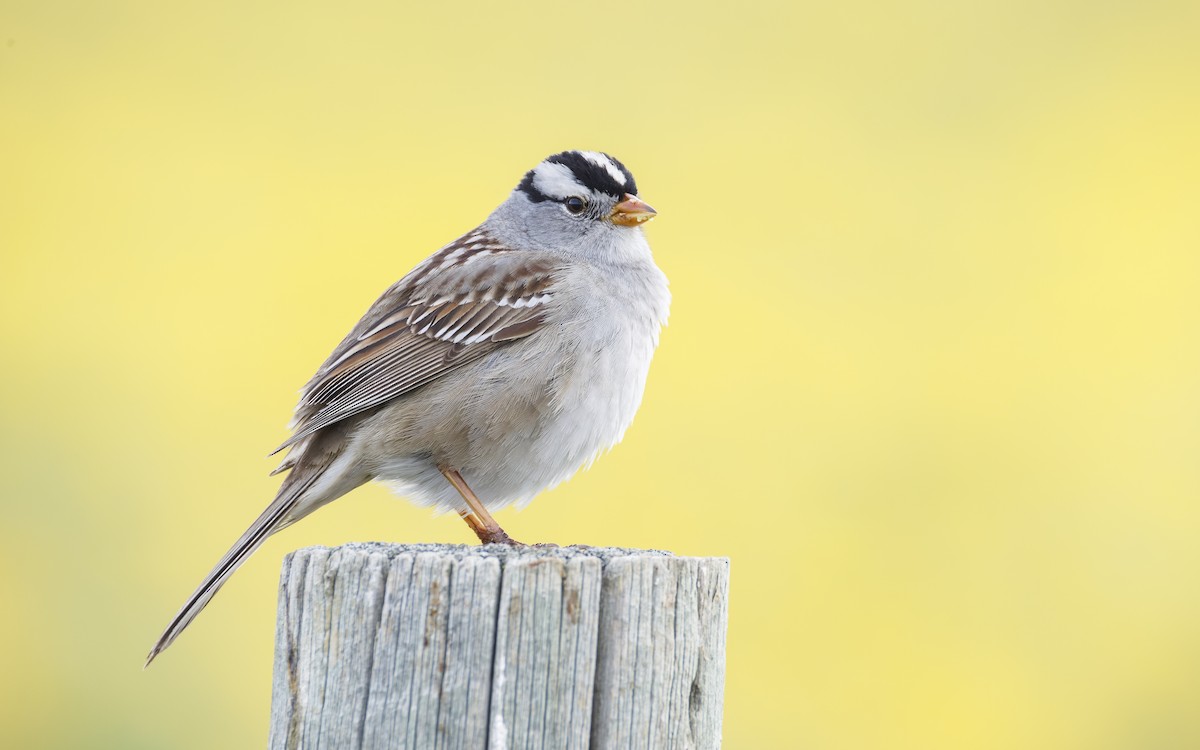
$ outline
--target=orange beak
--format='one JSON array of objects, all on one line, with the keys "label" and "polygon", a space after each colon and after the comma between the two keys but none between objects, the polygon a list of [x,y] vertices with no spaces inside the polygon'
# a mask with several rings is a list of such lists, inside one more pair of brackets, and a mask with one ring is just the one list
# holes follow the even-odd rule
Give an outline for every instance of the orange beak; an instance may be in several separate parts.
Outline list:
[{"label": "orange beak", "polygon": [[622,201],[615,205],[609,219],[614,223],[623,226],[638,226],[648,221],[656,216],[656,211],[651,207],[632,194],[626,193]]}]

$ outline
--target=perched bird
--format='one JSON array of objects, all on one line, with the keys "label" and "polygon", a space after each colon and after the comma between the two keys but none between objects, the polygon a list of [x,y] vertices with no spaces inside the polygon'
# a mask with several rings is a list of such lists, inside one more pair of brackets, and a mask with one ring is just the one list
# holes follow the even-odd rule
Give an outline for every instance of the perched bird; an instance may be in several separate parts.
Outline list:
[{"label": "perched bird", "polygon": [[526,504],[539,492],[560,483],[621,439],[641,401],[650,362],[668,313],[670,296],[665,276],[655,264],[641,227],[656,212],[640,199],[633,176],[616,158],[595,151],[567,151],[550,156],[526,174],[506,200],[479,226],[428,257],[376,301],[303,389],[292,426],[294,433],[277,451],[289,451],[276,473],[288,471],[274,500],[217,564],[174,617],[147,657],[147,665],[185,629],[221,586],[269,536],[371,479],[381,480],[415,503],[459,512],[483,543],[515,543],[488,513],[511,503]]}]

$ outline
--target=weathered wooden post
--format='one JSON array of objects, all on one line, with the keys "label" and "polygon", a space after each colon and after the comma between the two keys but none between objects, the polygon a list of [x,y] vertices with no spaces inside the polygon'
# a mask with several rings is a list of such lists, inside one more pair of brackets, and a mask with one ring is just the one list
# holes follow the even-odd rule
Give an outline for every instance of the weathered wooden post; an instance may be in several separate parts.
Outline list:
[{"label": "weathered wooden post", "polygon": [[725,558],[680,558],[662,552],[605,548],[528,548],[427,545],[352,544],[333,549],[308,547],[286,557],[280,587],[270,748],[384,748],[498,750],[582,748],[717,748],[721,743],[729,564]]}]

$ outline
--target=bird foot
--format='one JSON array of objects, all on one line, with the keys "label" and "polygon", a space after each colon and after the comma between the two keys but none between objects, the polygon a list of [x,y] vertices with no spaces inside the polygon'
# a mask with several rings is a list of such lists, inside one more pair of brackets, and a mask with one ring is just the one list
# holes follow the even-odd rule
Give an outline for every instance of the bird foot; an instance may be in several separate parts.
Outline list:
[{"label": "bird foot", "polygon": [[520,547],[531,546],[514,539],[501,529],[498,528],[494,530],[485,530],[482,532],[476,532],[482,544],[503,544],[516,547]]}]

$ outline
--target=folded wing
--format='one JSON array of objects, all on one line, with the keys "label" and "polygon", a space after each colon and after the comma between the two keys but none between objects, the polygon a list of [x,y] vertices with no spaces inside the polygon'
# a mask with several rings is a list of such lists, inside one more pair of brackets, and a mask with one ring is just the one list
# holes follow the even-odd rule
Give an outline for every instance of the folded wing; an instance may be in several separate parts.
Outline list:
[{"label": "folded wing", "polygon": [[328,426],[378,406],[433,381],[509,342],[535,333],[543,323],[546,307],[551,304],[558,263],[552,256],[510,249],[478,229],[440,250],[385,292],[328,358],[302,392],[293,423],[294,435],[275,451],[282,450]]}]

